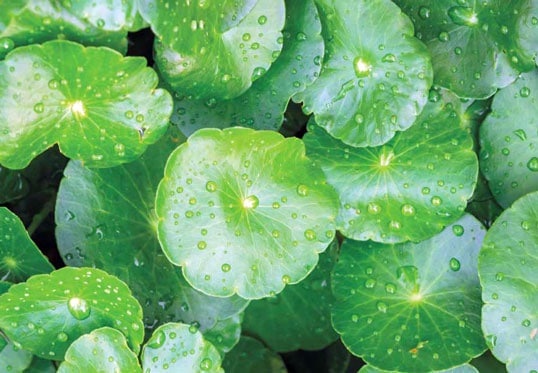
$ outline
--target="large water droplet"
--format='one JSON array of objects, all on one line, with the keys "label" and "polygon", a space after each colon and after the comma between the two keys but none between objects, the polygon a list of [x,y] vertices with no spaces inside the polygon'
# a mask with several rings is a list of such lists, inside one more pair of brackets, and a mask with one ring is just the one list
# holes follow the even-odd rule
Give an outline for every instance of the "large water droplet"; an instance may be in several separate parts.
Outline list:
[{"label": "large water droplet", "polygon": [[81,298],[75,297],[70,299],[69,299],[67,307],[72,316],[79,320],[83,320],[89,317],[91,312],[91,309],[87,302]]},{"label": "large water droplet", "polygon": [[538,172],[538,159],[537,157],[533,157],[528,161],[527,166],[527,167],[530,171],[534,172]]},{"label": "large water droplet", "polygon": [[460,270],[461,265],[459,260],[453,257],[449,260],[449,266],[452,271],[456,271],[455,272]]},{"label": "large water droplet", "polygon": [[157,349],[161,347],[164,343],[166,339],[165,333],[162,331],[158,331],[157,333],[153,335],[150,341],[146,346],[153,349]]},{"label": "large water droplet", "polygon": [[246,209],[254,209],[259,206],[259,201],[258,197],[254,195],[251,195],[242,200],[242,206]]},{"label": "large water droplet", "polygon": [[211,369],[212,367],[212,360],[208,358],[204,358],[200,363],[200,369],[203,371],[207,371]]}]

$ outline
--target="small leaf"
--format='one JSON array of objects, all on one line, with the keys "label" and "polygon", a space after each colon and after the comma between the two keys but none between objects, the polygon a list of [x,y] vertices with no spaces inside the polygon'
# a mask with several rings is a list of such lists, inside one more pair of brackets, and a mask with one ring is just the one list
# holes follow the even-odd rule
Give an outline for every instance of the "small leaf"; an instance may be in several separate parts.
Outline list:
[{"label": "small leaf", "polygon": [[212,329],[221,320],[227,319],[244,309],[248,303],[239,297],[217,298],[208,296],[195,290],[185,281],[179,269],[171,264],[161,250],[157,237],[154,200],[157,186],[163,174],[166,160],[171,151],[184,139],[171,133],[153,145],[137,160],[127,164],[105,169],[89,169],[72,160],[67,166],[58,193],[56,209],[56,234],[59,251],[67,265],[74,266],[98,267],[126,282],[144,309],[144,322],[148,333],[161,324],[172,320],[187,323],[198,323],[202,332]]},{"label": "small leaf", "polygon": [[185,324],[173,323],[168,323],[157,328],[150,339],[147,342],[143,349],[141,359],[143,367],[143,371],[147,373],[156,372],[160,372],[168,370],[174,372],[224,372],[221,366],[221,359],[218,351],[211,343],[206,341],[197,329]]},{"label": "small leaf", "polygon": [[336,197],[331,187],[327,185],[322,171],[305,156],[302,141],[294,138],[285,139],[280,134],[270,131],[258,131],[237,127],[223,130],[211,129],[199,130],[173,152],[168,160],[164,177],[159,186],[156,199],[156,211],[159,218],[158,234],[165,253],[171,262],[182,267],[185,278],[196,289],[213,296],[229,296],[235,294],[247,299],[261,298],[281,292],[285,285],[301,281],[316,265],[319,253],[324,251],[334,236],[334,220],[336,213]]},{"label": "small leaf", "polygon": [[262,0],[209,2],[166,2],[161,0],[155,3],[151,2],[142,5],[140,10],[145,19],[150,23],[153,31],[156,35],[155,54],[156,64],[164,79],[174,91],[191,96],[196,99],[231,99],[238,96],[249,88],[253,82],[267,71],[282,49],[282,30],[285,18],[284,0]]},{"label": "small leaf", "polygon": [[255,339],[247,336],[243,336],[233,350],[228,353],[223,361],[223,367],[227,373],[286,373],[287,369],[281,357],[276,353],[265,347],[262,343]]},{"label": "small leaf", "polygon": [[501,90],[494,96],[491,112],[480,127],[480,164],[482,171],[489,182],[492,193],[501,206],[505,208],[509,206],[518,198],[530,192],[538,190],[538,101],[538,74],[536,70],[526,74],[522,74],[515,83]]},{"label": "small leaf", "polygon": [[222,357],[232,349],[238,342],[241,336],[243,315],[243,311],[223,320],[219,320],[212,328],[205,330],[199,329],[202,331],[204,338],[215,346],[220,353]]},{"label": "small leaf", "polygon": [[143,153],[148,145],[158,140],[165,132],[172,109],[171,96],[164,90],[156,89],[157,77],[154,71],[146,66],[146,61],[139,57],[123,57],[118,53],[107,48],[84,47],[75,43],[59,40],[39,45],[34,45],[18,48],[8,55],[5,61],[0,61],[0,163],[9,168],[24,168],[38,154],[57,143],[62,153],[71,158],[83,160],[86,165],[92,167],[108,167],[134,160]]},{"label": "small leaf", "polygon": [[193,100],[183,95],[175,95],[175,110],[170,120],[184,133],[190,135],[198,129],[208,127],[224,128],[234,126],[241,126],[258,129],[269,129],[278,130],[282,124],[285,111],[290,97],[301,91],[316,78],[321,68],[321,59],[324,49],[323,39],[320,34],[321,26],[317,10],[312,0],[301,1],[287,0],[286,5],[286,25],[283,31],[284,38],[282,52],[267,72],[254,82],[248,90],[237,98],[225,101],[209,100]]},{"label": "small leaf", "polygon": [[23,224],[17,216],[4,207],[0,207],[0,279],[5,281],[16,282],[24,281],[31,276],[37,274],[48,273],[54,270],[54,268],[33,242],[29,236]]},{"label": "small leaf", "polygon": [[309,131],[304,137],[309,157],[316,160],[327,176],[328,181],[340,195],[340,207],[337,222],[338,229],[347,237],[359,240],[371,240],[385,242],[419,241],[430,237],[439,232],[447,225],[454,222],[463,214],[467,201],[472,195],[478,172],[478,164],[471,136],[460,127],[460,120],[452,105],[440,101],[429,103],[411,128],[398,134],[384,146],[364,148],[349,147],[328,135],[322,128],[312,125],[308,126]]},{"label": "small leaf", "polygon": [[483,290],[482,295],[484,304],[482,311],[482,323],[486,341],[496,358],[507,364],[508,372],[527,372],[538,369],[538,357],[536,353],[536,347],[538,343],[538,318],[536,311],[538,305],[536,297],[538,278],[536,271],[538,264],[536,249],[538,245],[538,192],[533,192],[519,199],[499,216],[486,235],[479,259],[479,273]]},{"label": "small leaf", "polygon": [[431,239],[417,243],[408,243],[392,245],[346,240],[342,245],[340,257],[333,273],[333,291],[337,300],[332,312],[333,325],[350,351],[379,369],[415,372],[447,369],[467,362],[484,351],[485,347],[480,322],[481,292],[477,271],[477,261],[478,253],[485,231],[482,225],[470,215],[466,215]]},{"label": "small leaf", "polygon": [[294,99],[304,102],[304,110],[308,113],[314,113],[316,121],[333,136],[352,146],[374,146],[383,144],[390,140],[397,131],[403,131],[411,126],[427,101],[428,91],[432,82],[432,69],[429,55],[424,45],[413,36],[413,27],[411,22],[390,0],[368,0],[350,1],[318,0],[317,4],[319,9],[326,49],[322,70],[318,79],[303,92],[297,95]]},{"label": "small leaf", "polygon": [[17,347],[12,343],[5,341],[1,334],[0,336],[0,372],[23,372],[31,364],[32,360],[32,355],[30,352],[23,350]]},{"label": "small leaf", "polygon": [[86,45],[107,46],[115,49],[123,53],[127,51],[127,31],[135,21],[136,8],[134,1],[112,0],[100,0],[98,7],[94,1],[86,0],[44,0],[39,2],[25,0],[21,1],[2,1],[2,11],[0,15],[0,39],[9,38],[16,47],[24,45],[41,43],[49,40],[64,39],[75,41]]},{"label": "small leaf", "polygon": [[132,349],[137,353],[143,338],[142,310],[126,285],[116,278],[100,270],[91,268],[74,268],[66,267],[46,275],[34,275],[26,282],[12,286],[7,293],[0,296],[0,328],[11,341],[40,357],[52,360],[61,360],[70,344],[80,336],[100,327],[109,326],[119,329],[126,335]]},{"label": "small leaf", "polygon": [[280,294],[260,300],[252,301],[246,310],[243,328],[246,333],[257,337],[273,350],[279,352],[286,352],[300,349],[305,350],[318,350],[325,347],[338,338],[333,329],[330,320],[330,309],[335,301],[331,291],[330,273],[337,259],[338,246],[335,240],[324,253],[320,255],[319,263],[313,272],[305,279],[298,284],[286,287]]},{"label": "small leaf", "polygon": [[411,0],[394,0],[415,23],[417,36],[426,43],[432,55],[435,83],[451,90],[461,97],[476,98],[486,98],[494,94],[497,89],[508,85],[515,80],[520,72],[532,70],[535,66],[535,57],[538,51],[538,3],[532,0],[448,1],[427,0],[418,2]]},{"label": "small leaf", "polygon": [[107,327],[103,327],[95,330],[88,334],[83,335],[72,343],[69,347],[65,355],[65,361],[59,366],[58,373],[101,372],[126,372],[135,373],[142,372],[136,355],[129,349],[124,335],[119,331],[115,329]]}]

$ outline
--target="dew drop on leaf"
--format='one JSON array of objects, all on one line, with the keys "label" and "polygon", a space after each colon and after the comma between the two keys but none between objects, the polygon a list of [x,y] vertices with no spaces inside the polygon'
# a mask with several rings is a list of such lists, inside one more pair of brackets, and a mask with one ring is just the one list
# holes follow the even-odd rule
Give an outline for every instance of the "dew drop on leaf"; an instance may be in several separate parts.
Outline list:
[{"label": "dew drop on leaf", "polygon": [[453,258],[450,259],[449,264],[450,269],[455,272],[460,270],[461,265],[459,260],[453,257]]},{"label": "dew drop on leaf", "polygon": [[151,342],[150,341],[147,345],[147,347],[154,349],[157,349],[161,347],[165,343],[166,337],[164,332],[160,331],[159,331],[152,337]]},{"label": "dew drop on leaf", "polygon": [[91,309],[87,302],[83,298],[73,297],[75,298],[70,298],[67,305],[68,309],[72,316],[79,320],[83,320],[89,317],[91,312]]},{"label": "dew drop on leaf", "polygon": [[452,230],[454,234],[455,235],[459,237],[463,235],[464,231],[464,227],[458,224],[457,224],[452,226]]}]

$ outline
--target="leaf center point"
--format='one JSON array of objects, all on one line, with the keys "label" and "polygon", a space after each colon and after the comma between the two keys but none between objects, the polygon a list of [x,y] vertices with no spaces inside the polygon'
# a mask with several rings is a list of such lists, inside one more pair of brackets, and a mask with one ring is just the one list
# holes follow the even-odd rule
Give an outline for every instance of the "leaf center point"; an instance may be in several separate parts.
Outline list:
[{"label": "leaf center point", "polygon": [[86,109],[83,102],[80,100],[76,100],[69,105],[69,108],[74,116],[78,119],[82,118],[87,116]]}]

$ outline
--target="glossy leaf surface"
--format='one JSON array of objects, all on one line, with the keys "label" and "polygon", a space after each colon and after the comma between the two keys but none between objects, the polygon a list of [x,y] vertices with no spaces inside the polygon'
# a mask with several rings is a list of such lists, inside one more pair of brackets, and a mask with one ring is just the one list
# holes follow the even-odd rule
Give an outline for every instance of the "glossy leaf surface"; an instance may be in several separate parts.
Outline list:
[{"label": "glossy leaf surface", "polygon": [[481,147],[480,162],[482,171],[489,182],[490,188],[494,196],[501,206],[507,207],[520,197],[538,189],[538,72],[535,71],[522,75],[516,82],[500,91],[493,99],[492,110],[480,128],[480,143]]},{"label": "glossy leaf surface", "polygon": [[[469,364],[465,364],[457,367],[444,370],[439,370],[431,373],[479,373],[479,371],[473,366]],[[389,371],[383,370],[373,367],[370,365],[364,365],[357,373],[398,373],[394,371]]]},{"label": "glossy leaf surface", "polygon": [[25,281],[29,277],[35,274],[50,273],[54,268],[33,242],[29,236],[23,224],[17,216],[4,207],[0,207],[0,279],[4,281],[17,282]]},{"label": "glossy leaf surface", "polygon": [[538,261],[536,250],[538,246],[538,192],[534,192],[519,199],[497,219],[486,235],[479,259],[479,272],[483,291],[482,296],[484,304],[482,311],[482,323],[487,342],[493,353],[499,360],[506,363],[508,371],[513,372],[538,370],[538,359],[536,352],[538,327],[537,304],[536,296],[538,279],[536,272]]},{"label": "glossy leaf surface", "polygon": [[23,372],[31,364],[32,360],[32,354],[28,351],[22,350],[14,346],[14,344],[6,341],[0,335],[0,372]]},{"label": "glossy leaf surface", "polygon": [[144,309],[144,324],[149,331],[168,321],[179,321],[198,324],[203,332],[214,327],[217,322],[231,317],[246,307],[247,302],[238,297],[224,298],[210,297],[193,289],[185,280],[179,270],[172,265],[164,255],[157,239],[155,209],[154,202],[157,185],[162,177],[165,163],[169,153],[184,139],[171,134],[148,149],[139,159],[131,163],[107,169],[87,169],[78,162],[70,162],[67,167],[58,194],[56,210],[56,236],[60,252],[66,264],[73,266],[95,266],[117,276],[128,284]]},{"label": "glossy leaf surface", "polygon": [[337,243],[333,242],[326,252],[320,255],[320,259],[314,271],[305,279],[298,284],[286,287],[280,294],[264,299],[252,301],[245,312],[243,328],[248,335],[255,336],[261,340],[274,351],[281,352],[299,350],[319,350],[325,347],[338,338],[332,327],[330,317],[330,309],[334,303],[334,299],[331,289],[330,273],[336,262],[338,255],[338,248]]},{"label": "glossy leaf surface", "polygon": [[477,270],[478,253],[485,231],[481,224],[470,215],[466,215],[431,239],[417,243],[408,243],[392,245],[346,240],[342,246],[339,260],[333,273],[333,290],[337,300],[332,312],[332,321],[343,342],[351,352],[361,357],[368,363],[379,369],[418,372],[447,369],[468,362],[472,357],[480,355],[485,349],[480,323],[481,291]]},{"label": "glossy leaf surface", "polygon": [[439,102],[429,102],[412,128],[398,134],[384,146],[359,148],[350,147],[331,137],[320,126],[310,125],[304,139],[309,157],[323,168],[329,183],[339,192],[340,206],[337,221],[338,229],[347,237],[359,240],[373,240],[379,242],[419,241],[432,236],[457,219],[463,214],[467,201],[472,195],[478,172],[478,161],[474,152],[472,139],[466,131],[459,126],[461,122],[452,105]]},{"label": "glossy leaf surface", "polygon": [[107,327],[103,327],[95,330],[88,334],[83,335],[72,343],[68,349],[65,356],[65,361],[59,366],[58,373],[100,372],[120,372],[141,373],[142,371],[136,355],[128,348],[126,338],[120,331]]},{"label": "glossy leaf surface", "polygon": [[278,56],[282,47],[282,30],[285,19],[284,0],[228,0],[217,2],[202,1],[174,2],[167,0],[160,0],[155,2],[149,2],[141,7],[141,12],[151,25],[153,31],[156,35],[155,54],[156,64],[164,79],[176,92],[189,95],[196,99],[230,99],[238,96],[251,86],[252,82],[264,74]]},{"label": "glossy leaf surface", "polygon": [[222,365],[227,373],[283,373],[287,372],[286,366],[280,356],[266,347],[259,341],[251,337],[243,336],[233,350],[228,353],[224,359]]},{"label": "glossy leaf surface", "polygon": [[137,353],[143,338],[142,310],[126,285],[116,278],[98,269],[65,267],[50,274],[33,276],[26,282],[12,286],[7,293],[0,296],[0,327],[7,337],[17,345],[41,357],[52,360],[61,360],[70,344],[80,336],[100,327],[109,326],[116,328],[126,335],[130,347]]},{"label": "glossy leaf surface", "polygon": [[319,253],[324,251],[334,236],[334,220],[336,213],[336,196],[332,188],[327,185],[322,171],[305,156],[303,143],[298,139],[285,139],[280,134],[269,131],[258,131],[237,127],[223,130],[211,129],[199,130],[173,152],[168,160],[164,177],[157,190],[156,209],[159,219],[158,234],[165,253],[173,264],[181,266],[186,279],[194,288],[214,296],[229,296],[235,294],[248,299],[262,298],[280,292],[287,283],[292,284],[302,280],[316,265]]},{"label": "glossy leaf surface", "polygon": [[257,79],[247,91],[235,99],[223,101],[211,100],[194,100],[182,95],[176,95],[174,104],[175,108],[171,120],[184,134],[190,134],[201,128],[210,127],[224,128],[234,126],[241,126],[258,129],[271,129],[278,130],[281,126],[289,99],[296,93],[301,91],[316,78],[321,68],[321,59],[324,49],[324,44],[321,35],[321,26],[316,8],[312,0],[301,1],[287,0],[286,5],[286,23],[283,33],[283,50],[266,74]]},{"label": "glossy leaf surface", "polygon": [[144,347],[141,359],[144,372],[148,373],[155,372],[161,372],[166,370],[180,372],[224,372],[221,366],[221,359],[217,350],[211,343],[206,341],[197,329],[185,324],[173,323],[168,323],[157,328]]},{"label": "glossy leaf surface", "polygon": [[134,160],[150,145],[165,133],[172,107],[171,96],[164,90],[156,89],[157,77],[154,71],[147,67],[145,59],[138,57],[123,57],[118,53],[107,48],[84,47],[75,43],[64,41],[53,41],[40,45],[34,45],[18,48],[8,55],[5,60],[0,62],[0,164],[10,168],[24,168],[37,155],[58,142],[61,152],[71,158],[82,160],[89,167],[108,167]]},{"label": "glossy leaf surface", "polygon": [[428,92],[432,81],[432,69],[429,55],[424,45],[413,36],[414,31],[411,21],[390,0],[362,0],[356,1],[318,0],[317,4],[319,9],[326,49],[323,65],[319,78],[302,93],[297,95],[296,99],[304,102],[304,110],[308,113],[313,112],[317,122],[333,136],[352,146],[374,146],[383,144],[390,140],[397,131],[403,131],[411,126],[427,101]]},{"label": "glossy leaf surface", "polygon": [[415,24],[417,36],[426,43],[431,53],[436,83],[455,92],[458,96],[473,98],[485,98],[494,94],[497,89],[508,85],[516,79],[519,72],[528,71],[535,67],[535,57],[538,51],[538,2],[534,0],[489,0],[485,1],[455,0],[442,1],[432,0],[395,0],[405,13],[411,17]]}]

